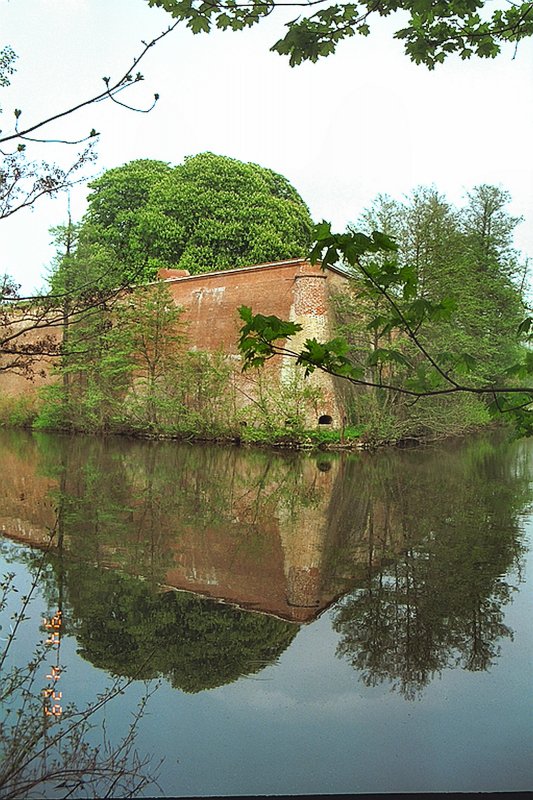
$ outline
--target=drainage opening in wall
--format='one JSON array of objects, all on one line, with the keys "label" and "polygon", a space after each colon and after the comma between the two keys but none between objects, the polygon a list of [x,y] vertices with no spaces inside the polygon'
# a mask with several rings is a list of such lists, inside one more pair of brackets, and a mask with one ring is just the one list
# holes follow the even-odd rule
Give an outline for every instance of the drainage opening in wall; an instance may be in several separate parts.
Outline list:
[{"label": "drainage opening in wall", "polygon": [[318,424],[321,425],[331,425],[333,421],[332,417],[329,415],[321,415],[318,420]]}]

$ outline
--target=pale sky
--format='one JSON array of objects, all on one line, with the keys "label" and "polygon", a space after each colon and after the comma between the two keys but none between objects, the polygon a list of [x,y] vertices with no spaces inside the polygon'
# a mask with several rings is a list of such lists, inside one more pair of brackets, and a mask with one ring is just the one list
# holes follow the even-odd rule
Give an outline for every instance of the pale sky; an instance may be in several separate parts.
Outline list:
[{"label": "pale sky", "polygon": [[[515,56],[512,48],[496,59],[463,61],[453,57],[433,72],[411,63],[391,34],[399,24],[395,18],[378,22],[369,38],[355,37],[341,44],[335,56],[291,69],[286,59],[268,50],[283,33],[283,14],[277,15],[242,33],[224,32],[193,36],[184,26],[154,48],[142,64],[145,81],[122,98],[133,105],[148,106],[155,91],[162,96],[155,111],[147,115],[136,114],[104,102],[47,131],[49,136],[80,137],[94,127],[102,133],[92,175],[136,158],[153,158],[177,164],[186,156],[208,151],[260,164],[286,176],[304,198],[315,220],[327,219],[339,231],[356,218],[378,193],[387,193],[399,199],[418,185],[434,185],[456,205],[475,184],[490,183],[506,188],[514,199],[509,211],[526,219],[517,229],[516,244],[524,253],[533,255],[533,161],[530,153],[533,130],[533,41],[523,42]],[[161,9],[150,9],[144,0],[0,0],[0,46],[10,44],[19,56],[11,87],[0,90],[4,132],[16,106],[24,111],[21,121],[36,121],[100,91],[103,76],[121,75],[141,48],[141,40],[150,40],[172,21]],[[67,197],[60,194],[55,200],[41,199],[33,211],[23,211],[0,223],[0,272],[13,275],[26,293],[40,286],[53,255],[48,228],[66,221]],[[47,145],[34,154],[67,165],[75,150]],[[72,190],[72,215],[78,220],[85,209],[85,186]],[[297,11],[289,9],[284,18],[295,18]]]}]

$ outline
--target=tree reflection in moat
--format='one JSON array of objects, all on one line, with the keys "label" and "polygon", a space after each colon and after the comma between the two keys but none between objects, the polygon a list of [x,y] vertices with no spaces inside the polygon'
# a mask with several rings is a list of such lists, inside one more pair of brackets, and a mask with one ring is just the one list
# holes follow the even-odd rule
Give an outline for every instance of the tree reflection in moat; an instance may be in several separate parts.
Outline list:
[{"label": "tree reflection in moat", "polygon": [[[379,459],[381,516],[387,523],[369,533],[367,573],[356,590],[343,598],[334,613],[333,627],[341,635],[336,654],[349,660],[368,687],[387,682],[408,699],[414,699],[432,679],[446,668],[460,667],[472,671],[487,670],[498,658],[503,640],[514,635],[504,621],[504,606],[510,601],[519,579],[522,552],[520,518],[528,499],[529,480],[526,466],[512,449],[477,440],[462,448],[460,459],[453,449],[439,448],[438,453],[392,454]],[[392,557],[390,543],[403,540],[401,551]]]},{"label": "tree reflection in moat", "polygon": [[255,674],[276,660],[290,644],[298,630],[296,625],[264,615],[247,612],[185,592],[168,592],[156,594],[145,584],[133,578],[113,573],[78,568],[67,572],[67,602],[69,607],[67,632],[75,635],[83,658],[115,675],[145,679],[163,676],[175,687],[187,692],[197,692],[230,683],[245,675]]},{"label": "tree reflection in moat", "polygon": [[52,551],[26,550],[12,559],[24,563],[33,576],[39,571],[40,588],[49,608],[61,605],[63,635],[76,637],[78,655],[116,678],[148,681],[157,678],[165,678],[173,687],[188,693],[195,693],[230,683],[244,676],[255,674],[277,661],[298,633],[300,626],[271,616],[247,611],[187,592],[158,592],[146,582],[136,577],[74,561],[60,547]]},{"label": "tree reflection in moat", "polygon": [[[6,519],[28,519],[36,530],[49,488],[41,484],[43,474],[51,481],[62,551],[54,556],[51,580],[61,582],[68,625],[86,659],[116,675],[164,676],[175,686],[190,693],[224,684],[276,662],[298,632],[297,622],[308,621],[342,595],[332,610],[333,625],[340,635],[338,655],[349,660],[368,686],[387,682],[407,698],[415,698],[432,678],[447,668],[486,670],[497,658],[502,642],[513,635],[504,622],[504,607],[510,600],[522,553],[520,519],[530,498],[529,469],[516,447],[481,437],[422,450],[314,457],[131,441],[39,436],[19,451],[9,447],[11,491],[2,511]],[[280,615],[291,622],[239,609],[233,604]],[[161,585],[199,592],[160,592]],[[230,601],[223,604],[206,599],[202,594]],[[30,489],[35,463],[41,465]],[[26,500],[19,502],[20,486],[24,486]]]}]

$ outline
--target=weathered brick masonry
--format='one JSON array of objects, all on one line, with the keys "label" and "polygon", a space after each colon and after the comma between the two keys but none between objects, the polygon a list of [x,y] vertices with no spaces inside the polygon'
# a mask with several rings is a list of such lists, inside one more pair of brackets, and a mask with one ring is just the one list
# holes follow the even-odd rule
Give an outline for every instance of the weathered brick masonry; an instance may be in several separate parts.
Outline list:
[{"label": "weathered brick masonry", "polygon": [[10,321],[9,326],[0,327],[0,342],[4,338],[16,333],[15,344],[28,348],[29,352],[35,347],[36,354],[27,360],[27,369],[13,368],[2,371],[2,367],[12,364],[17,359],[9,355],[0,355],[0,395],[14,397],[31,395],[43,386],[49,384],[55,380],[51,375],[54,358],[47,355],[37,355],[38,352],[49,351],[61,341],[62,331],[60,326],[56,325],[50,326],[44,325],[42,318],[36,318],[29,312],[21,312],[20,319],[15,318]]},{"label": "weathered brick masonry", "polygon": [[[175,303],[184,309],[182,319],[187,325],[188,346],[194,349],[224,353],[235,365],[236,379],[248,396],[254,392],[254,381],[240,372],[240,359],[237,349],[238,333],[242,322],[238,316],[238,308],[242,305],[250,306],[254,313],[272,314],[302,324],[303,330],[291,340],[291,349],[298,349],[307,338],[314,337],[323,341],[331,336],[331,319],[330,298],[332,290],[342,289],[348,281],[343,273],[331,268],[324,270],[302,259],[284,261],[192,276],[182,270],[160,270],[159,279],[164,281]],[[328,375],[316,371],[308,380],[310,384],[321,389],[322,398],[307,415],[308,425],[327,424],[338,427],[342,421],[333,381]],[[20,375],[0,372],[0,393],[10,395],[31,394],[37,387],[57,379],[51,375],[51,359],[42,360],[32,382]],[[266,370],[269,380],[288,382],[294,373],[294,359],[277,357],[267,363]],[[60,329],[55,328],[38,332],[39,337],[49,333],[55,337],[60,337]],[[25,339],[30,341],[37,338],[37,334],[30,332]],[[44,377],[39,373],[43,370],[49,374]]]},{"label": "weathered brick masonry", "polygon": [[[239,362],[237,347],[238,333],[242,323],[236,312],[241,305],[251,306],[253,313],[271,314],[302,324],[302,331],[291,339],[291,349],[298,349],[307,338],[315,337],[320,341],[331,336],[331,320],[330,297],[332,290],[338,290],[348,283],[346,276],[333,268],[324,270],[302,259],[294,259],[218,272],[189,276],[185,271],[161,270],[159,276],[166,284],[176,304],[184,308],[183,320],[187,323],[189,345],[212,353],[221,350]],[[311,425],[321,422],[337,427],[341,425],[341,413],[331,377],[317,371],[308,379],[310,384],[321,388],[322,398],[315,411],[309,412],[307,422]],[[294,359],[276,357],[266,367],[274,380],[288,381],[294,369]],[[239,380],[246,382],[245,376]]]}]

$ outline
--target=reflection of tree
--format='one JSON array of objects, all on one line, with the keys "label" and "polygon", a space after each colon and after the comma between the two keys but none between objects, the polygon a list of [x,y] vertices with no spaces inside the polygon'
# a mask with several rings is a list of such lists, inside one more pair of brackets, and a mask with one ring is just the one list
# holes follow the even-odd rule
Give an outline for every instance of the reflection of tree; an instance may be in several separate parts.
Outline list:
[{"label": "reflection of tree", "polygon": [[[334,627],[342,635],[337,654],[347,658],[369,686],[388,681],[410,700],[444,669],[459,666],[469,670],[487,670],[499,655],[501,640],[513,633],[504,623],[503,606],[510,601],[513,587],[505,577],[521,554],[519,513],[523,510],[527,496],[527,474],[522,474],[511,450],[500,448],[498,452],[481,440],[458,452],[440,447],[438,453],[418,454],[414,460],[407,454],[387,454],[379,472],[379,492],[368,503],[368,567],[362,586],[342,601],[335,616]],[[392,542],[403,542],[400,556],[394,557]],[[373,517],[380,516],[379,532],[372,529]],[[367,491],[372,495],[372,483],[366,483]]]},{"label": "reflection of tree", "polygon": [[76,635],[80,654],[96,666],[125,677],[151,678],[165,676],[174,687],[187,692],[195,692],[232,682],[242,675],[253,674],[275,661],[289,645],[297,633],[298,627],[272,617],[243,611],[184,592],[153,593],[145,583],[126,576],[84,567],[67,569],[66,576],[69,627],[67,631]]},{"label": "reflection of tree", "polygon": [[[46,549],[42,552],[28,551],[22,560],[20,550],[2,548],[7,563],[25,560],[33,576],[30,586],[24,595],[19,594],[14,571],[0,578],[0,620],[5,634],[0,651],[0,671],[2,675],[0,690],[0,796],[6,800],[16,800],[23,797],[84,797],[135,796],[155,781],[147,769],[152,758],[140,756],[135,747],[138,725],[143,715],[150,691],[142,698],[124,737],[113,744],[102,727],[100,741],[94,744],[94,728],[99,712],[127,689],[129,681],[118,680],[86,705],[79,706],[69,697],[64,698],[59,681],[64,670],[61,660],[61,642],[64,629],[62,610],[62,575],[60,555],[56,577],[51,567]],[[37,588],[44,576],[44,590],[54,612],[48,611],[29,660],[18,658],[16,639],[31,642],[32,605],[37,598]]]},{"label": "reflection of tree", "polygon": [[[338,605],[334,623],[341,636],[339,653],[349,659],[370,685],[387,680],[410,698],[445,668],[486,669],[497,658],[501,641],[512,634],[504,624],[503,610],[512,593],[511,579],[505,577],[513,564],[519,568],[522,548],[519,517],[529,499],[529,465],[520,461],[520,450],[482,438],[414,451],[391,450],[380,454],[354,454],[337,459],[325,482],[314,461],[299,454],[249,453],[236,448],[192,447],[170,443],[76,437],[39,437],[39,453],[35,454],[46,474],[60,478],[56,503],[60,511],[59,530],[64,536],[70,602],[75,610],[75,629],[87,658],[129,676],[150,643],[157,656],[152,674],[165,674],[178,686],[193,691],[196,672],[199,686],[217,685],[249,671],[252,660],[270,661],[288,644],[295,630],[278,626],[277,622],[182,594],[151,596],[146,589],[162,583],[196,586],[205,594],[219,592],[238,599],[253,585],[252,602],[279,579],[283,598],[292,574],[313,575],[313,596],[325,604],[351,587],[358,587]],[[108,575],[90,579],[84,575],[83,564],[111,567],[147,579],[144,585]],[[165,635],[170,642],[188,643],[170,650],[162,645]],[[115,628],[118,644],[111,645]]]},{"label": "reflection of tree", "polygon": [[194,447],[165,442],[137,442],[125,439],[86,437],[53,437],[40,434],[39,439],[41,470],[58,480],[59,485],[54,499],[70,551],[91,563],[114,564],[133,574],[141,574],[155,583],[163,580],[175,557],[175,546],[181,535],[192,535],[199,546],[204,531],[218,531],[225,540],[233,542],[233,552],[247,553],[261,560],[270,544],[264,532],[276,526],[280,512],[297,516],[298,510],[324,502],[323,493],[309,477],[306,459],[300,454],[282,455],[260,451],[244,453],[236,448]]}]

